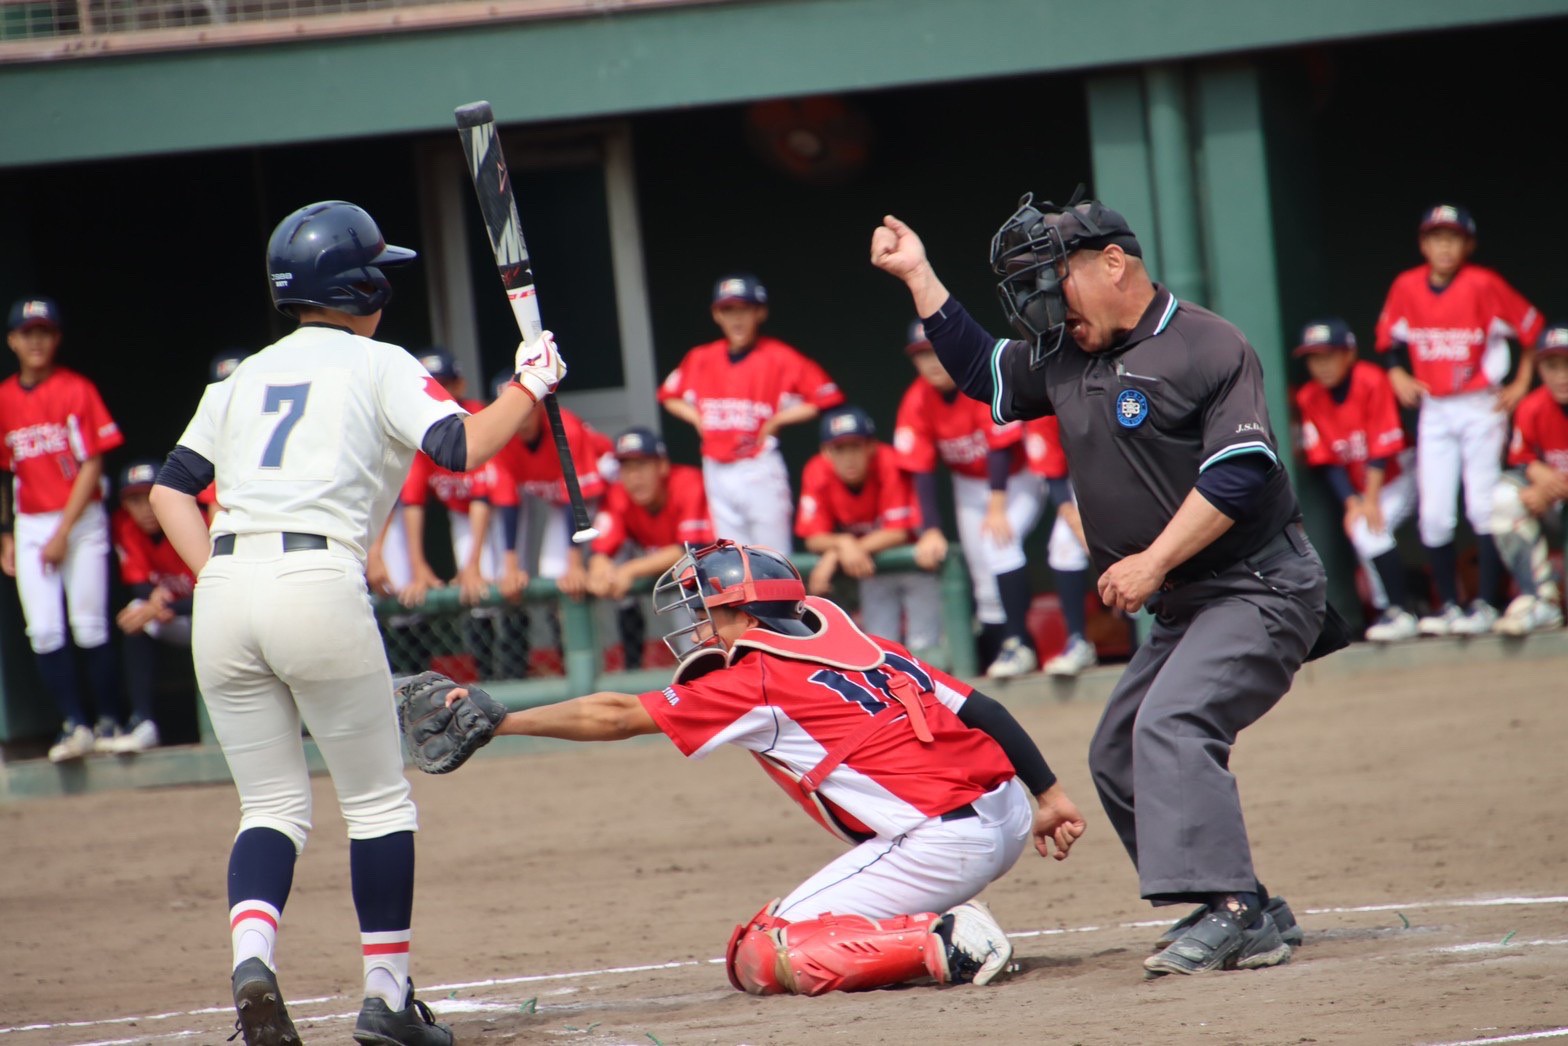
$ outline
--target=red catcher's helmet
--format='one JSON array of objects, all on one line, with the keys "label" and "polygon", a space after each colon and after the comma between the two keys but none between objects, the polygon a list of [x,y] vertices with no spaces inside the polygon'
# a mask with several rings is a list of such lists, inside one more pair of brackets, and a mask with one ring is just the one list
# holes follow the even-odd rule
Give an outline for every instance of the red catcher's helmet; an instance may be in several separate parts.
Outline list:
[{"label": "red catcher's helmet", "polygon": [[[652,600],[656,612],[682,615],[683,624],[663,637],[677,658],[717,640],[712,633],[710,608],[722,606],[746,612],[759,620],[760,627],[787,635],[808,636],[814,633],[802,620],[806,590],[800,573],[786,556],[773,550],[721,540],[696,550],[688,546],[685,554],[656,583]],[[692,637],[704,625],[710,626],[710,635],[699,641]]]}]

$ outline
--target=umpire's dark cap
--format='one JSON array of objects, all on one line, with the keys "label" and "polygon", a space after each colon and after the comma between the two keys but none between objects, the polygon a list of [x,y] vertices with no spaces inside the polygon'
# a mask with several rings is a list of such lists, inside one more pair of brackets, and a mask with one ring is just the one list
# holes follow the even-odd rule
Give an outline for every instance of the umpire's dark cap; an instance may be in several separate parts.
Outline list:
[{"label": "umpire's dark cap", "polygon": [[1433,206],[1424,213],[1419,228],[1420,233],[1446,228],[1454,229],[1470,237],[1476,236],[1476,227],[1473,218],[1466,208],[1459,206],[1445,203]]},{"label": "umpire's dark cap", "polygon": [[767,289],[756,276],[748,273],[733,273],[720,278],[715,284],[712,300],[712,306],[735,302],[757,305],[766,305],[768,301]]},{"label": "umpire's dark cap", "polygon": [[19,300],[12,305],[9,315],[8,331],[12,332],[38,326],[45,326],[57,329],[63,327],[58,306],[52,299],[45,297],[35,297]]},{"label": "umpire's dark cap", "polygon": [[1348,349],[1354,351],[1357,347],[1355,336],[1343,319],[1336,316],[1312,321],[1303,327],[1293,355],[1299,357]]},{"label": "umpire's dark cap", "polygon": [[664,458],[668,456],[665,443],[655,432],[645,427],[632,427],[620,433],[616,438],[614,444],[614,454],[618,461],[636,458]]},{"label": "umpire's dark cap", "polygon": [[1100,250],[1114,242],[1127,254],[1142,259],[1142,248],[1122,213],[1105,206],[1098,201],[1092,200],[1069,207],[1058,213],[1048,215],[1045,220],[1057,226],[1060,231],[1065,249],[1069,252],[1082,249]]},{"label": "umpire's dark cap", "polygon": [[461,370],[453,354],[446,348],[439,346],[432,346],[419,355],[419,361],[437,382],[453,381],[461,377]]},{"label": "umpire's dark cap", "polygon": [[1536,349],[1536,355],[1568,353],[1568,324],[1555,324],[1546,328],[1539,337]]},{"label": "umpire's dark cap", "polygon": [[819,422],[820,440],[823,445],[849,439],[870,439],[875,437],[875,425],[868,413],[859,407],[851,405],[842,405],[823,414]]}]

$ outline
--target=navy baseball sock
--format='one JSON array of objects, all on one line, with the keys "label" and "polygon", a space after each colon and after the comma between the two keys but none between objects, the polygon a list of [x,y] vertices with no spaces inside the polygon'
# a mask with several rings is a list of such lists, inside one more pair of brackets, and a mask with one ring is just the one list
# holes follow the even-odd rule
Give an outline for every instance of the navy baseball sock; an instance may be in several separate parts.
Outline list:
[{"label": "navy baseball sock", "polygon": [[1478,554],[1478,596],[1499,610],[1503,609],[1503,565],[1495,540],[1491,534],[1476,535]]},{"label": "navy baseball sock", "polygon": [[415,864],[414,832],[403,831],[372,839],[353,839],[350,843],[351,890],[360,925],[366,997],[379,997],[394,1011],[405,1009],[408,979]]},{"label": "navy baseball sock", "polygon": [[1444,544],[1437,546],[1426,545],[1425,547],[1432,577],[1432,583],[1436,588],[1442,605],[1458,604],[1457,579],[1457,560],[1454,542],[1451,540]]},{"label": "navy baseball sock", "polygon": [[118,687],[119,667],[112,644],[106,641],[99,646],[81,649],[86,665],[86,676],[100,717],[110,717],[123,727],[126,717],[122,696]]},{"label": "navy baseball sock", "polygon": [[1028,646],[1033,647],[1027,628],[1027,617],[1032,597],[1032,591],[1027,569],[1021,568],[994,576],[1006,618],[1005,631],[1008,638],[1017,638]]},{"label": "navy baseball sock", "polygon": [[1388,598],[1390,609],[1403,610],[1407,608],[1408,593],[1406,588],[1403,564],[1396,549],[1392,549],[1372,559],[1372,564]]},{"label": "navy baseball sock", "polygon": [[279,922],[291,888],[297,854],[293,842],[278,830],[267,828],[249,828],[237,835],[231,850],[228,878],[233,964],[236,968],[248,958],[258,958],[275,970],[274,955]]},{"label": "navy baseball sock", "polygon": [[1089,582],[1087,569],[1081,570],[1058,570],[1053,573],[1063,616],[1070,637],[1084,637],[1086,629],[1086,614],[1085,605]]},{"label": "navy baseball sock", "polygon": [[139,721],[155,721],[155,708],[153,694],[153,677],[156,665],[156,640],[144,633],[124,636],[122,652],[125,685],[134,718]]},{"label": "navy baseball sock", "polygon": [[38,669],[46,690],[54,696],[65,722],[75,725],[92,727],[92,722],[82,702],[78,684],[73,649],[68,645],[57,650],[36,655]]}]

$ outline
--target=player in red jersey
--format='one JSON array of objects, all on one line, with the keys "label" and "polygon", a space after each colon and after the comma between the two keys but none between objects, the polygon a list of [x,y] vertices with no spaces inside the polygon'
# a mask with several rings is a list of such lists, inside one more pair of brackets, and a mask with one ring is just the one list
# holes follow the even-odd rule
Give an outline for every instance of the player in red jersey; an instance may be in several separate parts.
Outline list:
[{"label": "player in red jersey", "polygon": [[901,467],[912,474],[923,531],[917,544],[917,560],[927,566],[930,556],[945,557],[946,543],[940,532],[934,469],[940,460],[952,475],[954,502],[961,547],[969,568],[978,618],[982,626],[982,646],[990,660],[987,677],[1007,678],[1035,671],[1039,662],[1025,623],[1032,596],[1023,541],[1037,523],[1043,508],[1043,481],[1026,467],[1022,423],[995,424],[987,405],[961,394],[937,357],[918,320],[911,326],[905,349],[920,375],[908,388],[898,410],[894,440]]},{"label": "player in red jersey", "polygon": [[627,595],[632,584],[640,578],[656,578],[677,561],[687,545],[703,546],[715,540],[701,471],[693,466],[671,464],[663,440],[650,429],[637,427],[622,432],[614,442],[614,454],[619,466],[618,480],[609,486],[594,524],[601,534],[591,545],[587,585],[589,594],[617,602],[617,620],[626,669],[641,668],[646,625],[640,599]]},{"label": "player in red jersey", "polygon": [[111,751],[127,754],[140,752],[157,746],[161,740],[156,721],[153,690],[157,642],[189,649],[191,641],[191,613],[195,576],[165,536],[148,500],[160,463],[150,458],[131,462],[121,470],[118,485],[119,508],[112,514],[111,525],[121,580],[134,597],[116,614],[116,623],[124,635],[122,650],[125,684],[133,713],[126,732],[112,743]]},{"label": "player in red jersey", "polygon": [[1013,946],[975,895],[1012,866],[1033,837],[1037,851],[1064,859],[1086,825],[1027,734],[1000,704],[926,664],[891,640],[867,636],[832,602],[807,595],[799,574],[781,553],[720,542],[685,555],[656,585],[655,607],[686,623],[665,638],[681,659],[671,686],[639,695],[604,692],[508,715],[495,732],[593,741],[664,732],[687,757],[701,758],[726,743],[751,751],[766,772],[819,824],[854,847],[737,928],[727,948],[727,971],[734,987],[759,995],[868,989],[930,975],[941,983],[987,983],[1006,968]]},{"label": "player in red jersey", "polygon": [[821,451],[805,464],[795,529],[808,550],[821,556],[809,579],[808,590],[817,595],[830,595],[834,576],[840,571],[859,580],[861,625],[870,633],[899,640],[921,655],[938,649],[942,635],[941,604],[938,579],[929,571],[877,574],[872,555],[909,542],[922,530],[911,482],[892,447],[875,439],[875,425],[867,413],[856,406],[839,406],[823,414],[820,425]]},{"label": "player in red jersey", "polygon": [[840,404],[844,396],[820,366],[783,341],[759,333],[768,315],[767,291],[755,276],[741,274],[720,278],[714,289],[711,314],[725,337],[692,349],[666,378],[657,395],[667,411],[696,428],[700,434],[704,479],[717,534],[724,538],[789,551],[792,509],[789,479],[776,435],[784,427],[813,420],[820,411]]},{"label": "player in red jersey", "polygon": [[1064,677],[1075,676],[1098,663],[1096,647],[1087,638],[1087,598],[1089,590],[1089,560],[1075,496],[1068,473],[1067,459],[1061,444],[1059,420],[1052,414],[1024,422],[1024,443],[1029,469],[1043,479],[1050,499],[1056,506],[1056,515],[1047,544],[1047,561],[1052,570],[1056,589],[1068,635],[1063,650],[1046,663],[1045,670],[1049,675]]},{"label": "player in red jersey", "polygon": [[424,554],[425,509],[430,494],[447,510],[457,574],[453,580],[459,586],[461,601],[469,605],[483,599],[490,579],[499,576],[499,565],[489,545],[492,488],[496,481],[496,471],[490,463],[473,470],[459,472],[443,469],[421,451],[414,459],[398,500],[407,539],[408,568],[412,581],[398,597],[405,606],[422,605],[429,589],[445,587],[443,579],[434,572]]},{"label": "player in red jersey", "polygon": [[1385,371],[1370,362],[1358,361],[1355,337],[1343,319],[1328,318],[1305,325],[1293,355],[1304,359],[1312,380],[1297,390],[1296,401],[1302,423],[1302,446],[1307,463],[1322,473],[1342,506],[1344,529],[1373,584],[1373,603],[1383,613],[1366,631],[1366,638],[1377,643],[1411,639],[1419,634],[1417,618],[1408,610],[1403,566],[1396,548],[1395,532],[1416,510],[1416,490],[1393,387]]},{"label": "player in red jersey", "polygon": [[[16,580],[29,638],[45,688],[58,703],[63,720],[62,735],[49,751],[50,761],[61,762],[116,744],[124,725],[116,721],[118,666],[109,640],[107,562],[110,551],[108,518],[101,501],[102,455],[124,442],[92,381],[54,362],[61,340],[60,310],[51,299],[34,298],[15,302],[9,313],[8,344],[20,361],[20,371],[0,384],[0,567]],[[82,651],[99,718],[97,734],[79,689],[73,652],[67,642],[67,615],[71,637]]]},{"label": "player in red jersey", "polygon": [[1520,593],[1493,627],[1495,631],[1513,636],[1562,626],[1561,590],[1549,562],[1543,523],[1561,532],[1568,498],[1568,325],[1553,325],[1544,331],[1536,347],[1537,364],[1543,383],[1518,405],[1508,460],[1515,470],[1504,474],[1493,493],[1493,530],[1503,561],[1513,575]]},{"label": "player in red jersey", "polygon": [[[1502,565],[1491,532],[1491,501],[1508,435],[1508,415],[1528,391],[1532,377],[1530,350],[1544,325],[1537,310],[1495,272],[1468,262],[1475,245],[1475,223],[1463,208],[1440,204],[1426,213],[1420,227],[1420,246],[1427,263],[1396,276],[1377,324],[1376,348],[1384,354],[1397,397],[1407,407],[1420,407],[1417,441],[1417,475],[1420,535],[1443,607],[1418,623],[1422,634],[1479,634],[1492,628],[1502,593]],[[1466,610],[1459,607],[1454,536],[1462,476],[1466,515],[1477,537],[1480,570],[1479,593]],[[1503,386],[1509,362],[1508,338],[1518,339],[1522,349],[1515,379]]]}]

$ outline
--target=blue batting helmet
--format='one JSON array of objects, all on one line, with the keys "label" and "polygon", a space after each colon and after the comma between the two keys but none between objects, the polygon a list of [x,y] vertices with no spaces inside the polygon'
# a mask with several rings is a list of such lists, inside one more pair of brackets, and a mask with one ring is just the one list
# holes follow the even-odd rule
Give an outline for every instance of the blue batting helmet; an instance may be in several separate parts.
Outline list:
[{"label": "blue batting helmet", "polygon": [[380,310],[391,300],[392,288],[381,268],[410,262],[418,255],[412,250],[388,245],[374,220],[361,207],[342,201],[325,201],[303,207],[286,217],[273,232],[268,245],[268,276],[273,302],[280,311],[293,316],[291,306],[314,305],[364,317]]}]

